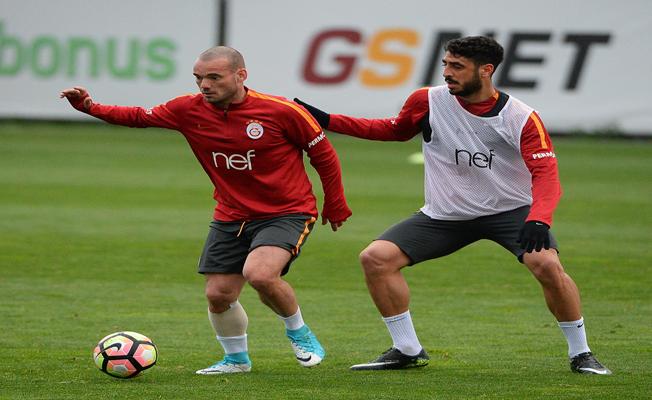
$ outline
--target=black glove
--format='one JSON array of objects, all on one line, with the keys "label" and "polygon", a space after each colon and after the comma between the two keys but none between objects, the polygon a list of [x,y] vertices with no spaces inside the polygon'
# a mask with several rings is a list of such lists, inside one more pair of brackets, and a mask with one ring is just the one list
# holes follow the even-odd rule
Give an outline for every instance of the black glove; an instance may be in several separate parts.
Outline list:
[{"label": "black glove", "polygon": [[520,243],[520,247],[530,253],[535,249],[538,253],[542,248],[547,249],[550,249],[549,229],[549,225],[539,221],[527,221],[521,229],[517,242]]},{"label": "black glove", "polygon": [[317,121],[322,128],[327,129],[330,121],[330,114],[327,113],[311,105],[304,102],[297,98],[294,98],[294,101],[304,107]]}]

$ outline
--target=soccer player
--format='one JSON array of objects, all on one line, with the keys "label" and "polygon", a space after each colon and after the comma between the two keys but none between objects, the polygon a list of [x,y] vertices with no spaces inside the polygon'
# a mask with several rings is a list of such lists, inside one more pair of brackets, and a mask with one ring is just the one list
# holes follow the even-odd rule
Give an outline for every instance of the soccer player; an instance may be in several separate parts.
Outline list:
[{"label": "soccer player", "polygon": [[195,62],[193,72],[200,93],[181,96],[150,109],[99,104],[93,101],[85,88],[77,87],[63,90],[59,96],[67,98],[74,108],[113,124],[135,127],[158,127],[176,130],[183,134],[194,154],[214,185],[214,197],[217,203],[204,248],[199,261],[198,272],[205,275],[205,292],[208,302],[208,318],[225,353],[224,358],[209,367],[198,370],[197,375],[250,372],[252,364],[248,354],[247,333],[248,317],[238,299],[244,284],[248,283],[257,291],[261,301],[275,312],[285,324],[286,332],[299,364],[307,368],[319,364],[325,356],[325,351],[304,321],[293,289],[282,277],[296,258],[312,229],[317,216],[316,200],[303,163],[304,151],[319,175],[325,193],[321,224],[329,224],[335,232],[351,214],[345,199],[337,155],[318,124],[308,112],[287,99],[257,92],[243,85],[248,73],[242,55],[233,48],[218,46],[204,51]]},{"label": "soccer player", "polygon": [[403,267],[450,254],[480,239],[493,240],[514,254],[529,270],[542,286],[545,300],[567,340],[571,371],[605,375],[612,373],[596,360],[587,344],[584,321],[581,314],[579,292],[574,282],[564,270],[558,257],[557,244],[550,230],[553,213],[561,193],[556,158],[550,138],[538,114],[529,106],[492,86],[492,75],[503,59],[503,48],[492,38],[475,36],[452,40],[447,43],[443,60],[445,85],[419,89],[410,95],[397,117],[385,119],[367,119],[331,114],[295,99],[313,114],[323,127],[332,131],[371,140],[406,141],[422,131],[425,166],[425,203],[419,212],[391,227],[361,252],[360,259],[369,291],[392,337],[393,347],[371,362],[352,366],[353,370],[395,369],[426,366],[429,360],[415,333],[409,310],[409,288],[401,272]]}]

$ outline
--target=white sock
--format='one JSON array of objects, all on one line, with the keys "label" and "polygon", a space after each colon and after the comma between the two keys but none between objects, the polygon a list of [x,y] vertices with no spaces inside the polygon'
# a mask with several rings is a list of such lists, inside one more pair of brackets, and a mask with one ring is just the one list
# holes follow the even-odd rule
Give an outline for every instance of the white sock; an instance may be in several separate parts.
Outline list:
[{"label": "white sock", "polygon": [[587,342],[583,317],[581,319],[574,321],[558,322],[558,324],[565,336],[568,343],[568,354],[570,358],[585,352],[591,352]]},{"label": "white sock", "polygon": [[296,314],[286,317],[278,316],[285,323],[286,329],[291,330],[297,330],[305,325],[301,312],[300,308],[298,308]]},{"label": "white sock", "polygon": [[403,353],[409,356],[417,355],[423,349],[418,339],[414,328],[409,310],[399,315],[383,318],[383,319],[388,329],[393,341],[393,346]]},{"label": "white sock", "polygon": [[222,346],[226,354],[231,354],[235,353],[248,352],[247,334],[239,336],[231,337],[224,337],[216,336],[218,340]]}]

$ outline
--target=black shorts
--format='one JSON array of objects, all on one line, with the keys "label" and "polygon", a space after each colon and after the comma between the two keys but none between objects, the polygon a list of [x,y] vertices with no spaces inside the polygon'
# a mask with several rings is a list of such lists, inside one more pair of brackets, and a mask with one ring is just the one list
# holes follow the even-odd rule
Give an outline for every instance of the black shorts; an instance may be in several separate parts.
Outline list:
[{"label": "black shorts", "polygon": [[233,273],[242,274],[244,264],[249,252],[260,246],[273,246],[282,248],[291,253],[292,257],[283,270],[282,275],[287,273],[292,262],[298,257],[301,247],[305,242],[314,225],[315,218],[307,215],[293,214],[262,220],[238,222],[228,222],[212,221],[206,241],[198,265],[198,272],[203,274],[208,273],[219,273],[228,274]]},{"label": "black shorts", "polygon": [[[451,254],[465,246],[482,239],[491,240],[499,244],[515,255],[521,263],[522,257],[525,252],[517,241],[521,229],[530,210],[530,206],[525,206],[513,210],[493,215],[480,217],[472,220],[456,221],[432,219],[420,211],[391,227],[377,238],[381,240],[387,240],[397,245],[411,260],[410,265]],[[554,236],[549,232],[551,248],[558,249]]]}]

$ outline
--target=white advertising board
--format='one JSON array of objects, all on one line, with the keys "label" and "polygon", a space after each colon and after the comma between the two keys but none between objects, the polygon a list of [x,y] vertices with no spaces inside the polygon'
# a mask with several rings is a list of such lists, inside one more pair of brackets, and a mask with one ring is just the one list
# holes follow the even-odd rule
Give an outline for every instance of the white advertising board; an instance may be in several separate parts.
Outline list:
[{"label": "white advertising board", "polygon": [[76,85],[87,87],[93,96],[101,103],[151,106],[181,94],[195,91],[192,65],[197,55],[216,42],[217,1],[212,0],[194,0],[190,2],[171,0],[106,1],[80,0],[50,1],[46,0],[0,0],[0,108],[0,116],[4,117],[69,119],[82,118],[83,114],[71,109],[58,95],[62,89]]},{"label": "white advertising board", "polygon": [[[630,0],[620,3],[607,0],[589,0],[530,2],[514,0],[444,2],[436,0],[275,0],[223,0],[227,5],[226,43],[243,52],[249,72],[248,86],[263,92],[304,99],[331,112],[370,117],[395,116],[407,96],[416,88],[441,84],[442,43],[455,36],[491,34],[505,47],[505,60],[493,77],[498,88],[538,109],[550,132],[610,130],[652,136],[652,80],[648,78],[652,65],[652,1]],[[146,0],[109,2],[94,0],[0,0],[0,117],[73,119],[82,117],[57,98],[60,89],[74,85],[88,86],[95,99],[103,103],[150,106],[195,89],[191,67],[198,53],[217,43],[219,0]]]},{"label": "white advertising board", "polygon": [[228,18],[228,44],[242,51],[248,64],[250,86],[258,90],[303,99],[331,112],[370,117],[391,116],[396,114],[407,97],[415,88],[443,84],[441,74],[442,42],[451,37],[484,34],[492,34],[505,48],[505,60],[494,75],[494,83],[502,90],[524,101],[539,111],[549,131],[566,132],[576,130],[614,130],[635,134],[652,134],[652,41],[652,2],[645,0],[618,2],[607,0],[544,1],[536,2],[514,0],[480,1],[369,0],[287,1],[246,0],[231,2]]}]

